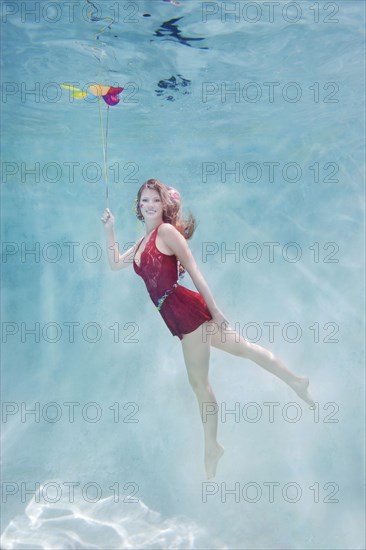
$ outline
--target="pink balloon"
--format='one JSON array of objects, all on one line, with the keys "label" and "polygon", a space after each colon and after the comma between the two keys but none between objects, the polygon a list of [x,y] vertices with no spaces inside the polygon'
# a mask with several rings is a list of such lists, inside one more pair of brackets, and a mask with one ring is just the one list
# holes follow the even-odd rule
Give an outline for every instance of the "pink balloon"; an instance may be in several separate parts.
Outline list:
[{"label": "pink balloon", "polygon": [[110,87],[107,94],[103,95],[104,100],[108,105],[113,106],[119,103],[120,99],[118,95],[125,89],[121,87],[116,88],[114,87]]}]

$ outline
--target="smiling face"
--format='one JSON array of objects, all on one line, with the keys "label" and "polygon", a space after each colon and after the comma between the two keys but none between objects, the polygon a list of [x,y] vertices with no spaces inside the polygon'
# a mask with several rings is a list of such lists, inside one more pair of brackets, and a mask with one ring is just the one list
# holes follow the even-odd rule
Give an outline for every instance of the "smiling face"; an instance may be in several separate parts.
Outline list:
[{"label": "smiling face", "polygon": [[163,210],[162,201],[159,192],[153,189],[148,188],[143,190],[139,204],[140,210],[145,220],[145,223],[148,219],[155,220],[162,219],[163,214]]}]

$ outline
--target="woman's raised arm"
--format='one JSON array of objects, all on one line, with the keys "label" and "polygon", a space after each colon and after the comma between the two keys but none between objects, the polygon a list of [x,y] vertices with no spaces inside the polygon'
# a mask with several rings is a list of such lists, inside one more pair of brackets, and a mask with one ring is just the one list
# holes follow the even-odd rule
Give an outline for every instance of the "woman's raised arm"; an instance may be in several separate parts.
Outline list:
[{"label": "woman's raised arm", "polygon": [[114,228],[114,216],[107,207],[103,213],[101,220],[104,223],[104,227],[106,232],[106,243],[109,265],[112,270],[119,270],[127,267],[132,264],[133,254],[136,248],[136,244],[129,249],[123,254],[120,254],[118,244],[115,239]]}]

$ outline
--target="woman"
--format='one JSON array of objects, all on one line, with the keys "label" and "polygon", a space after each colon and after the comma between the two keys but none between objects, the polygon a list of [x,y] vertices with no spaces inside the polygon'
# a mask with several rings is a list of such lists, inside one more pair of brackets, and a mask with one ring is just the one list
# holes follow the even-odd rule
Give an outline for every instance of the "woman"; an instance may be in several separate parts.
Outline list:
[{"label": "woman", "polygon": [[[215,405],[209,409],[218,411],[217,403],[208,378],[210,350],[212,346],[239,357],[250,359],[285,382],[307,403],[313,408],[314,402],[308,392],[309,379],[297,376],[287,369],[284,364],[266,349],[243,338],[231,328],[228,321],[217,306],[205,280],[198,268],[186,241],[193,235],[196,223],[192,215],[187,220],[183,219],[180,195],[175,189],[166,186],[158,180],[150,179],[142,185],[137,194],[135,211],[138,218],[145,224],[146,234],[141,240],[123,254],[119,253],[114,234],[114,217],[108,208],[104,211],[102,219],[106,231],[109,263],[112,270],[124,269],[133,263],[134,271],[143,278],[151,298],[172,333],[180,338],[189,380],[198,401],[202,421],[205,403]],[[208,415],[203,423],[205,443],[205,467],[208,479],[215,476],[217,464],[224,451],[223,447],[217,442],[217,413]],[[188,272],[198,292],[194,292],[180,285],[178,279],[183,275],[184,271]]]}]

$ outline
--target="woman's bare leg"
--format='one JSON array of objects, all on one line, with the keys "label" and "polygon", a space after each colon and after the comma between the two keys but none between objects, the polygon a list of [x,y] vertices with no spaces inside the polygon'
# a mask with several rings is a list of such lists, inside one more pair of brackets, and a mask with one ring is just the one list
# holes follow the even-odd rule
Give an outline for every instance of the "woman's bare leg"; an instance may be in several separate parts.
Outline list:
[{"label": "woman's bare leg", "polygon": [[[210,352],[210,337],[203,343],[201,327],[190,333],[183,336],[182,343],[183,353],[190,384],[197,398],[204,430],[205,454],[205,467],[208,480],[215,476],[217,464],[224,451],[223,447],[217,442],[217,414],[218,408],[216,399],[211,387],[208,379]],[[210,414],[206,414],[207,406],[211,407]]]},{"label": "woman's bare leg", "polygon": [[204,342],[209,337],[212,346],[227,352],[236,356],[246,358],[256,363],[282,380],[292,388],[300,398],[312,407],[316,406],[308,391],[309,379],[306,377],[296,375],[292,372],[276,357],[268,350],[254,343],[249,342],[231,328],[223,329],[212,323],[205,325],[201,325],[201,337]]}]

